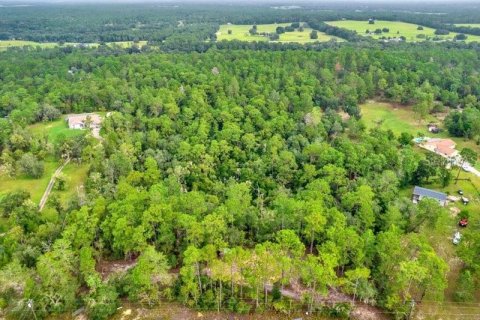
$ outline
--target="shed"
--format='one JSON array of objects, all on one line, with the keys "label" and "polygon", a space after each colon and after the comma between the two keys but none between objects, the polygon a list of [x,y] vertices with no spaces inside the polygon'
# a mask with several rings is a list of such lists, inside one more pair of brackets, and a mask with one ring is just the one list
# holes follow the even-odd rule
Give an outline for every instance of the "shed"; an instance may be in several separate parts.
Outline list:
[{"label": "shed", "polygon": [[428,198],[433,199],[438,201],[441,206],[445,206],[447,202],[447,195],[443,193],[433,190],[416,186],[415,187],[413,191],[412,199],[413,203],[417,203],[423,199],[424,198]]}]

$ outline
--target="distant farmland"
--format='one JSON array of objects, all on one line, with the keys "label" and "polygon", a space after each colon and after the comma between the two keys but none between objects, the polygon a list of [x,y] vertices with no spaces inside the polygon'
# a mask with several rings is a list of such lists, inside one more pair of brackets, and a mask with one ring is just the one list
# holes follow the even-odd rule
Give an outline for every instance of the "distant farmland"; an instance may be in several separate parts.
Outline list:
[{"label": "distant farmland", "polygon": [[305,27],[302,31],[296,30],[292,32],[287,32],[280,34],[279,40],[272,41],[265,35],[260,35],[263,33],[271,34],[275,33],[277,27],[285,27],[291,25],[290,23],[280,23],[278,24],[269,24],[257,25],[257,32],[260,34],[254,35],[250,34],[249,31],[252,27],[252,25],[233,25],[231,24],[221,25],[217,34],[217,41],[228,40],[253,41],[287,42],[305,43],[314,42],[323,42],[335,39],[337,41],[343,41],[343,39],[325,34],[325,33],[317,31],[318,39],[310,39],[310,34],[313,29]]},{"label": "distant farmland", "polygon": [[[340,20],[338,21],[327,21],[326,23],[330,25],[350,30],[355,31],[360,35],[369,36],[375,39],[392,38],[405,37],[406,41],[412,42],[417,41],[433,40],[434,37],[438,37],[439,40],[452,40],[457,33],[451,32],[447,35],[437,36],[435,34],[435,29],[414,24],[396,21],[390,21],[376,20],[375,24],[371,24],[367,21],[347,20]],[[476,41],[480,41],[480,36],[471,35],[467,35],[467,42]],[[388,32],[375,33],[375,30],[379,29],[381,30],[387,28]]]}]

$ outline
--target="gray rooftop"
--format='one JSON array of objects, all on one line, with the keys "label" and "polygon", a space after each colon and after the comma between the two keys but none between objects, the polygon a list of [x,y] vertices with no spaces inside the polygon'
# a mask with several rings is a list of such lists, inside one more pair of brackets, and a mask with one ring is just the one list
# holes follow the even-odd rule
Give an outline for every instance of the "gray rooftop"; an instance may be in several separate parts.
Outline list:
[{"label": "gray rooftop", "polygon": [[414,195],[418,195],[423,197],[427,197],[439,200],[440,201],[444,201],[447,199],[447,195],[443,193],[436,191],[420,187],[416,186],[415,187],[413,193]]}]

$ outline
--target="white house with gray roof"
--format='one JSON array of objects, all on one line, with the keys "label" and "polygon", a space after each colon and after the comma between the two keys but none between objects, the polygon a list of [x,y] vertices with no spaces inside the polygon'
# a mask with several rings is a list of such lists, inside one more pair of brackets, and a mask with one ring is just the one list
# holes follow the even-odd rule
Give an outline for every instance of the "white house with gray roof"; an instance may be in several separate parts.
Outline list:
[{"label": "white house with gray roof", "polygon": [[447,203],[447,195],[443,193],[433,190],[416,186],[415,187],[413,191],[412,199],[413,203],[417,203],[423,199],[424,198],[428,198],[433,199],[438,201],[441,206],[445,206]]}]

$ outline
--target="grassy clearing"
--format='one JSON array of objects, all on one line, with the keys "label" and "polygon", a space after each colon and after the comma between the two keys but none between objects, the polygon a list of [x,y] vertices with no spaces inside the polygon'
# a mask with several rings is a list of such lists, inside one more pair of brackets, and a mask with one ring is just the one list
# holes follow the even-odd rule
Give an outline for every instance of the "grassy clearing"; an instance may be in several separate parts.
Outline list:
[{"label": "grassy clearing", "polygon": [[[362,118],[367,128],[370,129],[375,127],[387,130],[392,130],[396,135],[400,135],[402,132],[406,132],[416,136],[425,136],[451,139],[457,143],[457,151],[467,147],[475,150],[480,156],[480,146],[473,141],[462,138],[449,136],[448,132],[445,130],[438,134],[429,133],[426,125],[430,122],[434,122],[440,124],[444,123],[432,115],[428,115],[426,119],[420,121],[415,115],[410,106],[398,106],[387,103],[370,101],[361,106]],[[476,169],[480,169],[480,160],[475,165]]]},{"label": "grassy clearing", "polygon": [[[329,21],[325,23],[331,24],[330,25],[355,31],[360,35],[369,36],[375,39],[379,39],[383,36],[388,38],[389,37],[393,38],[402,36],[406,38],[406,40],[410,42],[419,41],[423,41],[429,38],[433,38],[435,35],[435,29],[427,27],[423,27],[423,30],[417,30],[418,25],[414,24],[396,21],[390,21],[376,20],[375,24],[369,24],[368,21],[346,20],[341,20],[339,21]],[[378,29],[382,29],[384,28],[388,28],[390,32],[379,34],[367,34],[366,30],[372,32]],[[452,40],[457,33],[452,32],[448,35],[439,37],[443,40]],[[480,41],[480,36],[468,35],[466,42],[476,41]],[[424,35],[426,39],[417,38],[417,35]]]},{"label": "grassy clearing", "polygon": [[[45,42],[47,43],[30,41],[18,40],[0,40],[0,51],[5,50],[10,47],[22,47],[27,46],[45,48],[63,47],[70,46],[78,46],[80,43],[63,43],[63,44],[52,42]],[[110,47],[117,46],[124,48],[129,48],[135,45],[140,47],[147,44],[149,41],[140,41],[136,42],[132,41],[121,41],[117,42],[109,42],[105,44]],[[82,45],[89,47],[94,48],[99,47],[99,43],[87,43]]]},{"label": "grassy clearing", "polygon": [[[44,161],[45,168],[44,175],[39,179],[34,179],[24,176],[19,176],[14,178],[0,177],[0,197],[9,192],[17,190],[26,190],[31,194],[31,198],[34,203],[39,203],[52,175],[58,167],[60,163],[51,157],[47,157]],[[69,129],[63,116],[61,119],[55,121],[38,123],[30,126],[29,127],[33,135],[47,135],[48,141],[55,144],[62,137],[71,137],[86,134],[87,131],[79,130],[73,130]],[[77,186],[81,185],[85,181],[88,169],[86,165],[81,166],[70,163],[64,168],[63,172],[68,179],[67,184],[67,189],[64,191],[53,191],[52,194],[57,193],[64,202],[76,192]]]},{"label": "grassy clearing", "polygon": [[391,104],[373,101],[368,101],[367,103],[361,106],[362,118],[365,124],[368,129],[375,128],[379,128],[387,130],[392,130],[396,135],[400,135],[403,132],[407,132],[415,136],[420,135],[428,135],[429,133],[426,124],[431,121],[435,121],[435,117],[430,117],[425,121],[418,121],[415,117],[411,107],[400,106],[398,107]]},{"label": "grassy clearing", "polygon": [[455,26],[464,27],[480,28],[480,23],[472,23],[468,24],[469,23],[465,24],[455,24]]},{"label": "grassy clearing", "polygon": [[[462,262],[456,255],[456,246],[452,244],[452,237],[455,232],[460,229],[457,225],[458,221],[457,217],[451,214],[447,228],[441,232],[433,232],[429,235],[430,241],[434,246],[437,253],[448,263],[450,270],[447,275],[448,285],[444,293],[445,297],[445,301],[438,301],[433,297],[426,296],[423,302],[417,306],[417,311],[416,318],[421,319],[472,319],[480,314],[480,303],[459,303],[454,301],[454,297],[460,272],[462,268]],[[458,202],[449,204],[449,209],[453,207],[461,209],[467,209],[470,213],[470,225],[472,226],[480,224],[480,197],[474,185],[480,189],[480,178],[474,176],[462,171],[460,175],[460,179],[471,179],[471,181],[459,180],[456,184],[453,182],[448,186],[444,188],[437,184],[429,184],[424,186],[426,187],[444,192],[449,194],[456,195],[458,190],[462,189],[471,202],[466,206]],[[457,172],[454,170],[455,176]]]},{"label": "grassy clearing", "polygon": [[[227,40],[254,41],[270,41],[268,37],[260,35],[251,35],[249,32],[253,25],[221,25],[219,30],[217,33],[217,41]],[[272,42],[291,42],[304,43],[321,41],[320,42],[328,41],[334,39],[338,41],[342,41],[342,39],[328,35],[322,32],[318,32],[318,39],[310,39],[311,28],[304,28],[303,31],[288,32],[281,34],[278,41],[271,41]],[[291,23],[281,23],[277,24],[269,24],[257,25],[257,33],[275,33],[277,27],[282,26],[282,27],[289,26]],[[230,29],[231,34],[228,33]]]},{"label": "grassy clearing", "polygon": [[55,143],[62,137],[70,137],[75,136],[82,135],[86,133],[86,131],[80,130],[75,130],[69,129],[65,120],[62,115],[61,119],[50,122],[43,122],[34,124],[29,127],[31,131],[34,135],[47,135],[49,142]]},{"label": "grassy clearing", "polygon": [[82,187],[87,177],[89,166],[85,164],[76,164],[71,162],[63,169],[62,173],[67,177],[66,189],[62,191],[54,190],[52,191],[51,195],[58,195],[62,203],[67,203],[78,191],[77,189]]},{"label": "grassy clearing", "polygon": [[33,179],[25,176],[21,176],[13,178],[4,177],[0,177],[0,197],[6,193],[18,190],[24,190],[29,192],[34,203],[39,203],[40,200],[47,186],[52,175],[58,166],[58,162],[53,159],[46,159],[44,162],[45,170],[43,176],[39,179]]},{"label": "grassy clearing", "polygon": [[0,50],[5,49],[9,47],[13,47],[34,46],[38,46],[44,48],[52,48],[58,46],[58,45],[59,44],[50,42],[48,43],[42,43],[30,41],[18,40],[1,40],[0,43]]}]

